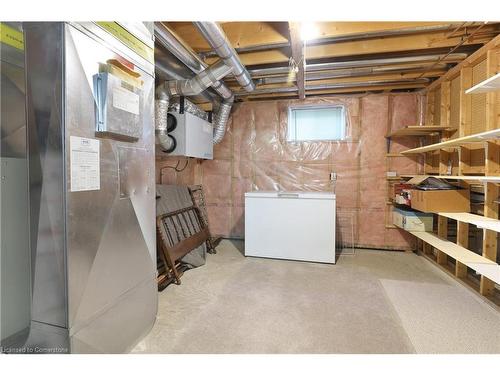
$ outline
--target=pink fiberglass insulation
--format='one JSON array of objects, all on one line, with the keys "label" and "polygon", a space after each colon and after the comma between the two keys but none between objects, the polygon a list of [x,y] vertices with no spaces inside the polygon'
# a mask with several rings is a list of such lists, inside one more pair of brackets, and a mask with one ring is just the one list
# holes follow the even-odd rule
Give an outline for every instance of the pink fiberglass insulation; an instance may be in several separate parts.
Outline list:
[{"label": "pink fiberglass insulation", "polygon": [[[386,171],[393,170],[401,174],[416,173],[418,169],[418,159],[405,157],[387,158],[387,142],[385,136],[392,130],[411,125],[418,125],[418,94],[381,94],[348,97],[324,97],[301,100],[285,100],[238,103],[234,105],[224,140],[214,148],[214,160],[199,161],[191,160],[185,171],[178,173],[171,169],[163,169],[161,183],[172,184],[202,184],[205,192],[210,225],[213,234],[234,238],[244,238],[244,193],[253,190],[318,191],[331,191],[333,187],[329,179],[330,172],[336,172],[338,177],[336,185],[337,205],[337,231],[344,244],[373,248],[398,249],[410,249],[412,244],[412,238],[400,230],[386,227],[388,190]],[[286,138],[289,106],[328,105],[344,105],[347,112],[347,139],[340,141],[322,141],[288,142]],[[415,146],[415,139],[393,139],[390,152],[395,153]],[[160,166],[177,165],[177,158],[167,158],[157,162],[157,182],[160,182],[159,171]],[[179,164],[184,165],[182,157]]]}]

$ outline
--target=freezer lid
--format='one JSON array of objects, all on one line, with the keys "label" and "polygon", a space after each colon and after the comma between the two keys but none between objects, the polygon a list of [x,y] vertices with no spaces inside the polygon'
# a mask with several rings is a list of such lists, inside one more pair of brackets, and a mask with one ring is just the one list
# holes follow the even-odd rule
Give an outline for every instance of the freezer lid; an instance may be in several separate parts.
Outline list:
[{"label": "freezer lid", "polygon": [[246,192],[244,197],[255,198],[277,198],[300,199],[314,199],[335,200],[335,194],[331,192],[317,192],[295,191],[253,191],[251,192]]}]

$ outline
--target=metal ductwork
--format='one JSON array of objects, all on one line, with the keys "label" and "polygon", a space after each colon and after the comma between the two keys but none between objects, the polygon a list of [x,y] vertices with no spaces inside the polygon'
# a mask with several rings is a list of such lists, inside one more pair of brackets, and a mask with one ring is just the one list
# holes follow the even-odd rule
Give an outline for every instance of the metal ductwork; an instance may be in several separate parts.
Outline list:
[{"label": "metal ductwork", "polygon": [[[465,59],[468,54],[460,53],[455,53],[447,56],[441,55],[414,56],[393,58],[375,59],[351,61],[335,62],[312,64],[306,64],[306,72],[341,69],[344,68],[352,68],[387,65],[411,63],[418,63],[441,62],[439,63],[453,62]],[[291,67],[287,66],[269,68],[255,69],[249,71],[253,78],[267,75],[285,75],[289,73]]]},{"label": "metal ductwork", "polygon": [[[426,71],[425,69],[419,68],[402,69],[401,67],[364,67],[360,68],[342,69],[327,71],[319,71],[307,72],[305,76],[306,81],[313,81],[338,78],[351,77],[356,77],[379,74],[394,72],[394,74],[401,74],[403,79],[405,74],[414,73],[421,73]],[[266,77],[258,79],[259,84],[269,84],[284,83],[294,81],[296,81],[296,77],[282,76],[274,76],[270,77]],[[446,66],[442,64],[433,68],[445,70]]]},{"label": "metal ductwork", "polygon": [[[199,74],[208,69],[208,65],[201,60],[197,55],[176,33],[161,22],[155,22],[155,29],[156,41],[168,50],[194,73]],[[234,99],[233,92],[220,80],[211,81],[211,87],[220,95],[221,99],[220,103],[214,102],[215,109],[213,119],[214,134],[213,139],[214,144],[219,143],[222,139],[225,133],[226,125]],[[166,117],[159,122],[158,126],[166,129]],[[168,94],[167,90],[164,90],[164,85],[157,90],[162,94],[164,93]]]},{"label": "metal ductwork", "polygon": [[[405,83],[424,84],[429,82],[429,78],[421,78],[419,79],[406,79],[382,81],[353,82],[343,83],[318,84],[314,85],[308,85],[305,87],[306,91],[317,90],[339,89],[348,88],[378,86],[386,84],[390,84],[395,85]],[[243,91],[236,93],[236,96],[259,95],[263,94],[284,93],[294,92],[299,89],[295,86],[287,86],[289,87],[266,88],[258,89],[251,93],[251,94]]]},{"label": "metal ductwork", "polygon": [[159,144],[162,150],[166,152],[170,152],[175,146],[174,139],[168,135],[168,127],[167,116],[169,105],[169,95],[167,91],[161,86],[156,92],[157,97],[155,101],[155,134]]},{"label": "metal ductwork", "polygon": [[233,69],[233,74],[238,82],[246,91],[250,92],[255,89],[255,85],[249,73],[240,60],[236,52],[228,40],[227,37],[221,27],[215,22],[194,22],[195,25],[216,53],[225,63]]},{"label": "metal ductwork", "polygon": [[213,139],[213,143],[217,144],[221,142],[224,136],[226,131],[226,127],[229,117],[232,106],[233,105],[234,97],[230,97],[232,98],[215,104],[218,108],[214,111],[213,122],[214,132]]},{"label": "metal ductwork", "polygon": [[225,76],[231,72],[231,68],[225,64],[225,63],[221,60],[204,70],[191,79],[183,80],[167,81],[162,84],[164,89],[172,96],[178,95],[183,96],[193,96],[199,94],[216,83]]}]

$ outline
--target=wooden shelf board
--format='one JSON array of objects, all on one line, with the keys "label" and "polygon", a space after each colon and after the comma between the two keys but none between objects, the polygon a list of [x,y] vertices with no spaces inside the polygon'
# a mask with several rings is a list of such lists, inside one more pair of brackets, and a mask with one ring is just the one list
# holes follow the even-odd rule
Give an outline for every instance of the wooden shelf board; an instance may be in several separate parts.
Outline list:
[{"label": "wooden shelf board", "polygon": [[386,136],[388,138],[394,137],[415,136],[424,136],[431,135],[434,133],[438,133],[444,131],[448,131],[457,130],[452,128],[444,126],[423,125],[421,126],[409,126],[402,128],[396,130]]},{"label": "wooden shelf board", "polygon": [[498,284],[500,284],[500,265],[496,264],[488,264],[478,263],[476,264],[471,264],[469,267],[473,269],[478,273],[493,281]]},{"label": "wooden shelf board", "polygon": [[484,272],[489,274],[484,276],[497,283],[500,283],[500,278],[495,278],[495,276],[500,276],[498,273],[500,266],[496,263],[486,258],[467,249],[447,240],[445,240],[430,232],[424,232],[410,231],[410,233],[419,238],[433,247],[462,263],[479,273]]},{"label": "wooden shelf board", "polygon": [[[426,175],[424,176],[444,179],[455,180],[474,181],[487,182],[491,182],[500,183],[500,176],[475,176],[469,175],[465,176],[447,175]],[[402,175],[399,177],[406,178],[411,178],[416,176],[414,175]]]},{"label": "wooden shelf board", "polygon": [[500,73],[497,74],[481,82],[476,85],[465,91],[466,94],[475,94],[486,93],[494,91],[500,91]]},{"label": "wooden shelf board", "polygon": [[457,147],[469,143],[485,142],[491,140],[500,139],[500,128],[492,130],[463,137],[453,139],[446,141],[425,146],[407,150],[401,152],[402,154],[423,153],[431,151],[438,150],[446,148]]},{"label": "wooden shelf board", "polygon": [[439,215],[455,220],[460,221],[466,223],[472,224],[478,227],[494,231],[500,233],[500,220],[495,219],[482,216],[470,213],[441,213],[440,211]]}]

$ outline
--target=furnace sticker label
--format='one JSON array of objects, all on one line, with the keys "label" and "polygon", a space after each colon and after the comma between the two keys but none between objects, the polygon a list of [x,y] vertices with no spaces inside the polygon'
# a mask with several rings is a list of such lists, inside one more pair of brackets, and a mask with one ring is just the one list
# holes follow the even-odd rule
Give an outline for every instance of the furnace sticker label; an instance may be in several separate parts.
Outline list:
[{"label": "furnace sticker label", "polygon": [[99,140],[70,136],[70,170],[71,186],[70,188],[71,192],[83,191],[100,190],[100,142]]},{"label": "furnace sticker label", "polygon": [[139,116],[139,95],[136,94],[124,88],[120,87],[114,87],[113,90],[113,105],[114,107],[134,114]]}]

